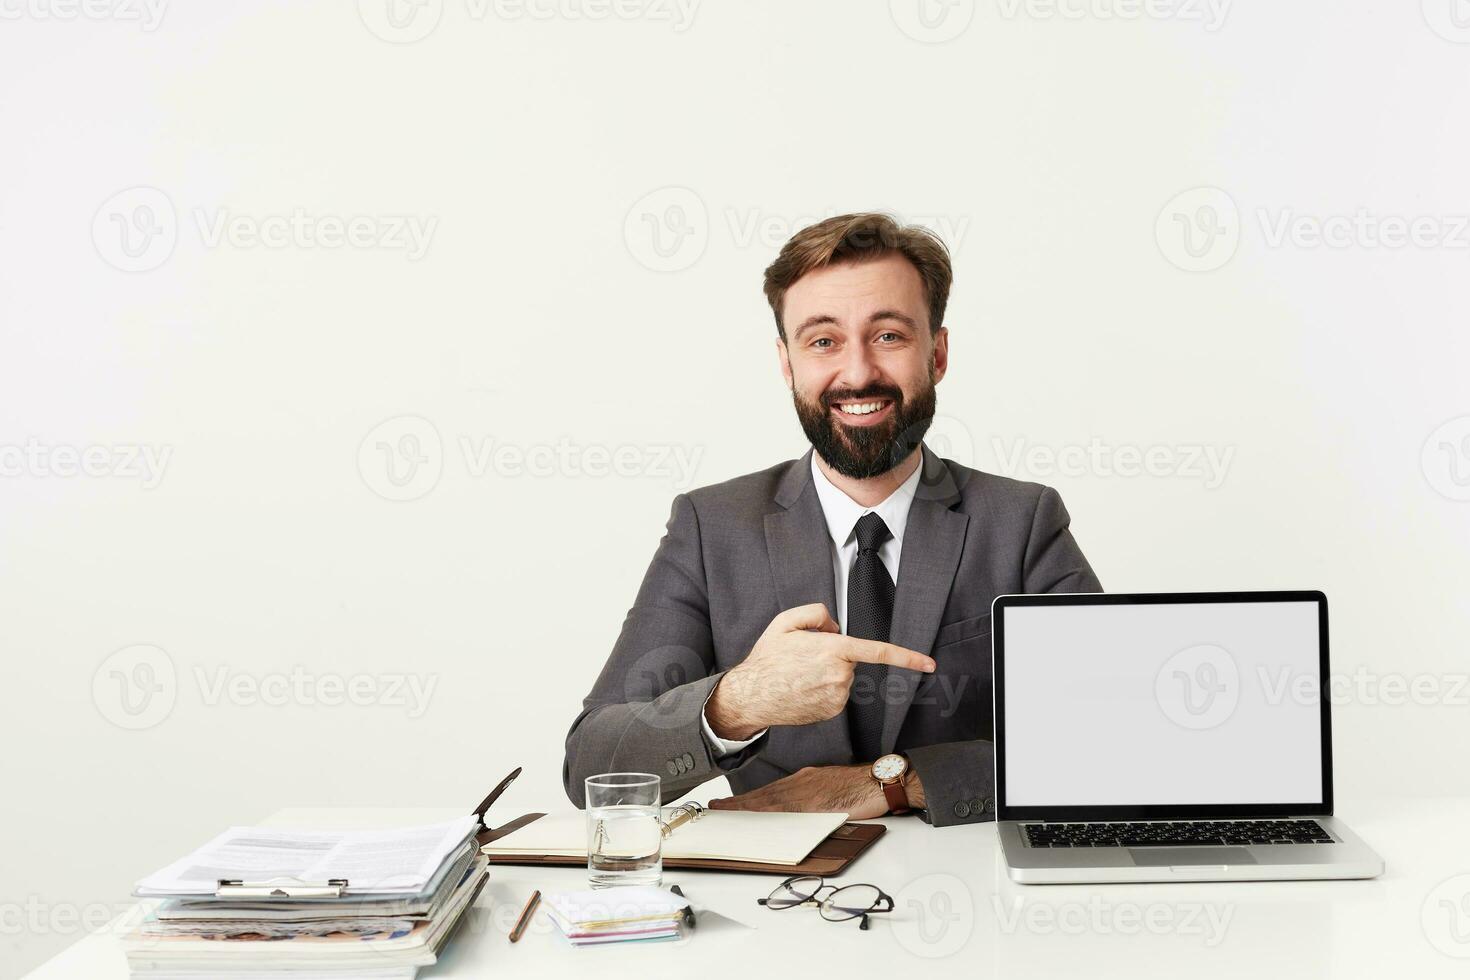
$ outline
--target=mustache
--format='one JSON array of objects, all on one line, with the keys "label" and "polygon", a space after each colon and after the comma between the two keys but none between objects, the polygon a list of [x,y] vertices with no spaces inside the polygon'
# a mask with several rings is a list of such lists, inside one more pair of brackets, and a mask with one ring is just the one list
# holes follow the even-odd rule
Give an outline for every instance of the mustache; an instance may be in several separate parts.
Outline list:
[{"label": "mustache", "polygon": [[823,408],[831,409],[836,402],[841,401],[887,399],[900,406],[903,401],[902,391],[895,386],[875,383],[861,388],[852,388],[848,387],[829,389],[820,396],[819,401]]}]

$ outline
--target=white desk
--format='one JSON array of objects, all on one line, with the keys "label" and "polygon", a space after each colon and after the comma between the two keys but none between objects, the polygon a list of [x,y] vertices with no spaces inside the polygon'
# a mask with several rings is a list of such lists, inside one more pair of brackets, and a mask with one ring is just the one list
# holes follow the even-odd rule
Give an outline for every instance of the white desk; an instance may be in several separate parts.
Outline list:
[{"label": "white desk", "polygon": [[[577,950],[562,946],[542,913],[519,944],[510,945],[505,936],[530,891],[583,887],[583,870],[493,866],[484,892],[428,978],[548,977],[739,978],[747,980],[929,974],[971,980],[982,977],[1194,978],[1357,977],[1398,980],[1470,976],[1470,799],[1378,802],[1338,810],[1387,860],[1387,874],[1371,881],[1083,886],[1018,886],[1009,881],[999,860],[993,825],[935,829],[909,818],[890,819],[890,832],[855,864],[843,880],[875,883],[898,899],[894,914],[874,916],[872,930],[862,933],[855,922],[828,923],[812,910],[767,911],[754,903],[779,881],[778,877],[666,871],[665,884],[679,883],[696,903],[750,923],[752,930],[703,922],[688,942]],[[115,926],[85,938],[34,972],[33,977],[103,980],[128,976]],[[378,825],[451,817],[447,810],[284,810],[270,820],[277,825]]]}]

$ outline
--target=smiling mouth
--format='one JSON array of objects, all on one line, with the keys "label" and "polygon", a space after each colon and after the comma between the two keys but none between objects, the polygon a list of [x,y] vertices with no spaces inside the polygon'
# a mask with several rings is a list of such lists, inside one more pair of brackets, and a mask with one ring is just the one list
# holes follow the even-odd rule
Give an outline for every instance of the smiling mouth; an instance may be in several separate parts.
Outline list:
[{"label": "smiling mouth", "polygon": [[841,414],[857,417],[878,413],[893,403],[887,399],[875,399],[871,400],[837,403],[832,407]]},{"label": "smiling mouth", "polygon": [[830,403],[832,414],[839,420],[842,428],[852,429],[869,428],[881,425],[891,418],[895,410],[895,403],[893,399],[879,397]]}]

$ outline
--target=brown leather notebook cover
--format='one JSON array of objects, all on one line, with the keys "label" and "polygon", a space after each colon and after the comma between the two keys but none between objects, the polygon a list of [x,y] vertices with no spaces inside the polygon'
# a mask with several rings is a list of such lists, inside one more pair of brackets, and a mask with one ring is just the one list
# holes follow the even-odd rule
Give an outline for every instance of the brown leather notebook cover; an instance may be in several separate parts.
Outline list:
[{"label": "brown leather notebook cover", "polygon": [[[885,825],[847,822],[822,841],[800,864],[792,865],[706,859],[664,859],[664,867],[674,869],[706,870],[780,875],[784,876],[803,875],[833,876],[842,872],[869,846],[887,831]],[[488,808],[520,773],[519,767],[503,780],[475,810],[483,828],[477,835],[477,842],[482,845],[499,839],[545,815],[540,813],[529,813],[496,827],[490,827],[484,818]],[[491,864],[585,866],[586,856],[543,855],[487,855]]]},{"label": "brown leather notebook cover", "polygon": [[[790,865],[709,859],[665,858],[662,865],[668,869],[708,870],[765,874],[834,876],[846,869],[866,848],[886,832],[885,825],[847,822],[823,840],[800,864]],[[546,855],[501,855],[489,854],[490,864],[586,866],[586,856]],[[479,838],[482,844],[496,840],[544,815],[533,812],[497,828],[489,829]]]}]

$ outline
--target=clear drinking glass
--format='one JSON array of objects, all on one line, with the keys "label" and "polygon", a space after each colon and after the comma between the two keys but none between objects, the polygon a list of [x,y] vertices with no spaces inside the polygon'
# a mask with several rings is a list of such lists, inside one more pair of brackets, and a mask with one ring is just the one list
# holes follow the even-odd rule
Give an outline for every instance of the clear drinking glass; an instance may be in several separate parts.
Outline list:
[{"label": "clear drinking glass", "polygon": [[660,778],[657,774],[635,773],[607,773],[585,779],[589,881],[592,888],[626,885],[658,885],[661,879],[661,852],[662,826],[660,822]]}]

